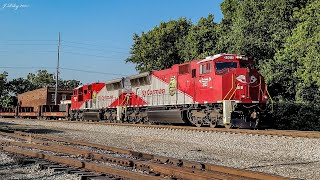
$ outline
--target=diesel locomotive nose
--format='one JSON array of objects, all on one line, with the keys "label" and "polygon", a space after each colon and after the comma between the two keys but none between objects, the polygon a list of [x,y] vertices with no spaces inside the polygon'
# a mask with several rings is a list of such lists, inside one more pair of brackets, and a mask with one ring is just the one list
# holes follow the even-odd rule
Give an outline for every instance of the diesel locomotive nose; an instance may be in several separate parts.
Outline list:
[{"label": "diesel locomotive nose", "polygon": [[260,75],[256,72],[246,68],[237,68],[235,73],[236,85],[235,99],[243,101],[258,101],[262,100],[261,91],[265,90],[264,89],[263,90],[260,83],[261,79]]}]

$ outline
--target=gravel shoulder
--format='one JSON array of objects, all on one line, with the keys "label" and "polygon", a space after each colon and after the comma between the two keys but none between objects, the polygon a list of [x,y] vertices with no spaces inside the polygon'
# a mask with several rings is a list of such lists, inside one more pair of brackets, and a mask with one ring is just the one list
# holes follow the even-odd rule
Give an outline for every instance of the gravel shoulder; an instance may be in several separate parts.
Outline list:
[{"label": "gravel shoulder", "polygon": [[79,140],[84,140],[95,143],[149,153],[165,156],[210,163],[232,167],[264,172],[270,173],[293,178],[306,179],[320,179],[320,139],[295,138],[285,137],[274,137],[251,135],[208,132],[193,132],[180,130],[148,129],[132,127],[118,126],[111,126],[92,124],[68,123],[62,122],[19,120],[12,120],[0,119],[1,122],[39,126],[54,130],[61,130],[54,133],[49,133],[48,135],[73,138]]},{"label": "gravel shoulder", "polygon": [[64,172],[55,172],[51,169],[43,170],[41,170],[39,165],[38,164],[34,164],[22,165],[18,162],[20,160],[13,158],[6,153],[4,152],[0,152],[0,179],[6,180],[21,179],[27,180],[27,179],[48,180],[79,180],[79,176],[72,174],[67,174]]}]

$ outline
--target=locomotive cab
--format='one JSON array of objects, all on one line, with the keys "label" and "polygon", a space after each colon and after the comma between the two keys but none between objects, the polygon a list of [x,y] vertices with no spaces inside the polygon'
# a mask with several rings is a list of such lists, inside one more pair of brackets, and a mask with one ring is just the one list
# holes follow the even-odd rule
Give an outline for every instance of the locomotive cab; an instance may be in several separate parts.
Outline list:
[{"label": "locomotive cab", "polygon": [[[199,69],[199,74],[197,80],[202,83],[199,87],[197,97],[200,102],[198,103],[211,104],[222,104],[221,111],[222,109],[222,120],[217,123],[226,127],[251,128],[254,127],[258,124],[260,111],[265,105],[267,100],[266,91],[266,86],[263,77],[259,74],[258,70],[254,68],[254,60],[245,56],[230,54],[218,54],[213,56],[210,56],[197,62]],[[204,80],[208,80],[204,84]]]}]

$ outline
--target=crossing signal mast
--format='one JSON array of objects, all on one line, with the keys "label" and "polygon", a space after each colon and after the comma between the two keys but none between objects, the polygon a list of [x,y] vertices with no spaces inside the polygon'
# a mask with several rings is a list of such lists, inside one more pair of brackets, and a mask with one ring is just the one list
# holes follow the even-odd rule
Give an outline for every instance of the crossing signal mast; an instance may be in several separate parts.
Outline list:
[{"label": "crossing signal mast", "polygon": [[55,91],[55,105],[56,105],[58,104],[57,99],[58,91],[58,87],[59,71],[59,63],[60,53],[59,55],[60,47],[60,33],[59,31],[58,40],[58,52],[57,61],[56,76]]}]

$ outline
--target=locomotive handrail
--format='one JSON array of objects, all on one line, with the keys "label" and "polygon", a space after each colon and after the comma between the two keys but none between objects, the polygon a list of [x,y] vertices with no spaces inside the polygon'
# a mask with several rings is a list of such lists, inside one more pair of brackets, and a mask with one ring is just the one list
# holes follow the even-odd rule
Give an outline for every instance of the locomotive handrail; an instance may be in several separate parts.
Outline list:
[{"label": "locomotive handrail", "polygon": [[234,78],[233,80],[234,76],[232,73],[232,87],[231,88],[223,99],[224,101],[226,98],[232,90],[234,86]]},{"label": "locomotive handrail", "polygon": [[[228,100],[230,100],[235,93],[237,89],[238,88],[235,88],[235,89],[231,95]],[[238,83],[236,87],[237,87],[238,87],[239,83]]]},{"label": "locomotive handrail", "polygon": [[271,96],[268,91],[267,87],[267,83],[265,87],[265,88],[268,95],[271,101],[272,109],[272,113],[273,111],[273,103],[274,105],[273,100]]},{"label": "locomotive handrail", "polygon": [[[261,87],[261,76],[259,76],[260,81],[259,82],[259,87],[258,100],[260,100],[260,95]],[[262,94],[261,94],[262,97],[264,95]]]},{"label": "locomotive handrail", "polygon": [[130,98],[130,95],[126,94],[121,104],[119,105],[122,106],[124,105],[127,106]]},{"label": "locomotive handrail", "polygon": [[257,87],[261,85],[261,78],[259,84],[254,86],[252,85],[250,84],[252,83],[245,83],[247,84],[251,87]]},{"label": "locomotive handrail", "polygon": [[[272,98],[267,89],[267,85],[265,85],[265,89],[269,98],[270,98],[271,104],[271,110],[273,113],[273,105],[274,103]],[[261,88],[259,93],[260,95],[260,91],[263,95],[263,92]]]}]

